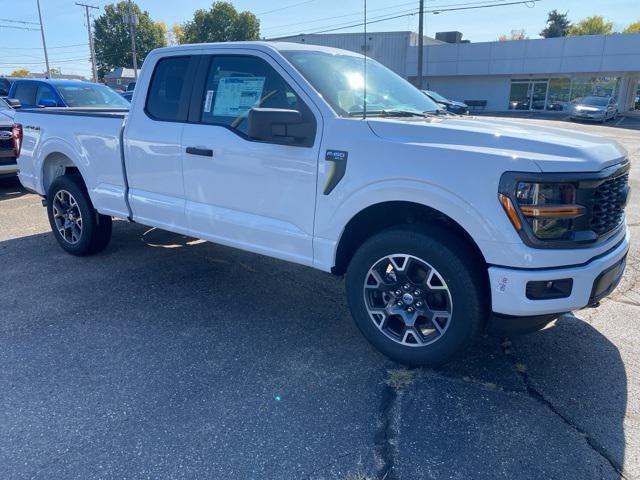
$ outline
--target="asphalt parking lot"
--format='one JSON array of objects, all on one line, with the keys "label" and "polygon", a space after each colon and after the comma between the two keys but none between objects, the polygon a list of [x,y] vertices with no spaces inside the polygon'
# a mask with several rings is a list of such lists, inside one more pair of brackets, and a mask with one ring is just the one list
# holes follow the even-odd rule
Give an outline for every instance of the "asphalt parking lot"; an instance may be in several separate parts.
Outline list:
[{"label": "asphalt parking lot", "polygon": [[[65,255],[52,236],[39,198],[23,191],[15,180],[0,180],[0,436],[0,479],[176,479],[183,478],[260,479],[560,479],[640,478],[640,241],[640,196],[633,195],[628,216],[634,238],[625,277],[619,289],[598,308],[565,316],[544,330],[527,336],[508,338],[482,337],[465,356],[443,368],[405,370],[372,350],[351,321],[344,301],[342,280],[307,268],[123,222],[115,222],[112,244],[104,253],[86,259]],[[632,162],[632,188],[640,192],[640,132],[634,129],[553,121],[562,128],[576,128],[617,139],[628,149]]]}]

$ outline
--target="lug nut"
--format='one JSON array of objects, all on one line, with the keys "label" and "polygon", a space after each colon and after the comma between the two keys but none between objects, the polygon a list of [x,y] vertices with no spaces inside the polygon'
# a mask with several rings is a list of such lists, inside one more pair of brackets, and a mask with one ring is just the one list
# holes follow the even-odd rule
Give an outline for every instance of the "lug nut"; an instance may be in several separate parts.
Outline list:
[{"label": "lug nut", "polygon": [[399,296],[402,293],[401,290],[399,290],[399,289],[395,291],[395,295]]},{"label": "lug nut", "polygon": [[405,284],[403,288],[405,289],[403,290],[408,290],[410,289],[410,285],[409,284]]},{"label": "lug nut", "polygon": [[417,296],[421,294],[421,291],[417,289],[414,291],[414,295]]},{"label": "lug nut", "polygon": [[423,303],[422,305],[422,301],[421,303],[420,301],[416,303],[416,307],[418,308],[422,307]]},{"label": "lug nut", "polygon": [[410,307],[406,310],[410,313],[414,311],[415,310],[411,307]]},{"label": "lug nut", "polygon": [[397,304],[398,306],[402,306],[403,304],[403,302],[402,301],[398,301]]}]

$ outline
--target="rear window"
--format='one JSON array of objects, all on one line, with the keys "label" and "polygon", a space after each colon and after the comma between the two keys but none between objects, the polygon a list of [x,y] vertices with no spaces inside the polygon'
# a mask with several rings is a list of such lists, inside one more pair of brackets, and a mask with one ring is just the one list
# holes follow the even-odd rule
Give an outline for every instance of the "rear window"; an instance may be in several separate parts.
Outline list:
[{"label": "rear window", "polygon": [[186,77],[185,73],[189,65],[190,57],[170,57],[162,59],[156,65],[149,89],[146,106],[147,113],[155,119],[166,121],[186,121],[187,107],[186,102],[181,102],[181,98],[185,84]]}]

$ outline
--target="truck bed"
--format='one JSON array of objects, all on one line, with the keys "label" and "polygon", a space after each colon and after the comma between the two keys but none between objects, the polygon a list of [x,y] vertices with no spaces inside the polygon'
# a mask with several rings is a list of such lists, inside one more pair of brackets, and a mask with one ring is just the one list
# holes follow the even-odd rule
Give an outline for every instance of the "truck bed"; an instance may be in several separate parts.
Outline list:
[{"label": "truck bed", "polygon": [[126,199],[127,185],[122,152],[122,131],[128,114],[128,110],[118,109],[69,108],[48,108],[46,109],[21,109],[17,111],[15,121],[23,125],[24,135],[21,154],[18,160],[19,177],[24,186],[41,195],[45,195],[51,180],[55,176],[55,172],[73,165],[79,169],[84,179],[95,208],[103,213],[125,218],[130,215]]}]

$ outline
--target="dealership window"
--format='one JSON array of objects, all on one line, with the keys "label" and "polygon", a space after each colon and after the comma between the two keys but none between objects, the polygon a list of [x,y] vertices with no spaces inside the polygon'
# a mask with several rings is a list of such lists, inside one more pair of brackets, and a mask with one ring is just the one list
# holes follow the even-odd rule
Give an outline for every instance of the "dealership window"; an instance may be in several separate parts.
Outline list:
[{"label": "dealership window", "polygon": [[509,110],[533,110],[566,111],[571,110],[571,104],[588,95],[607,96],[617,98],[619,91],[620,77],[610,77],[576,76],[574,77],[559,77],[547,79],[512,79],[509,102]]}]

